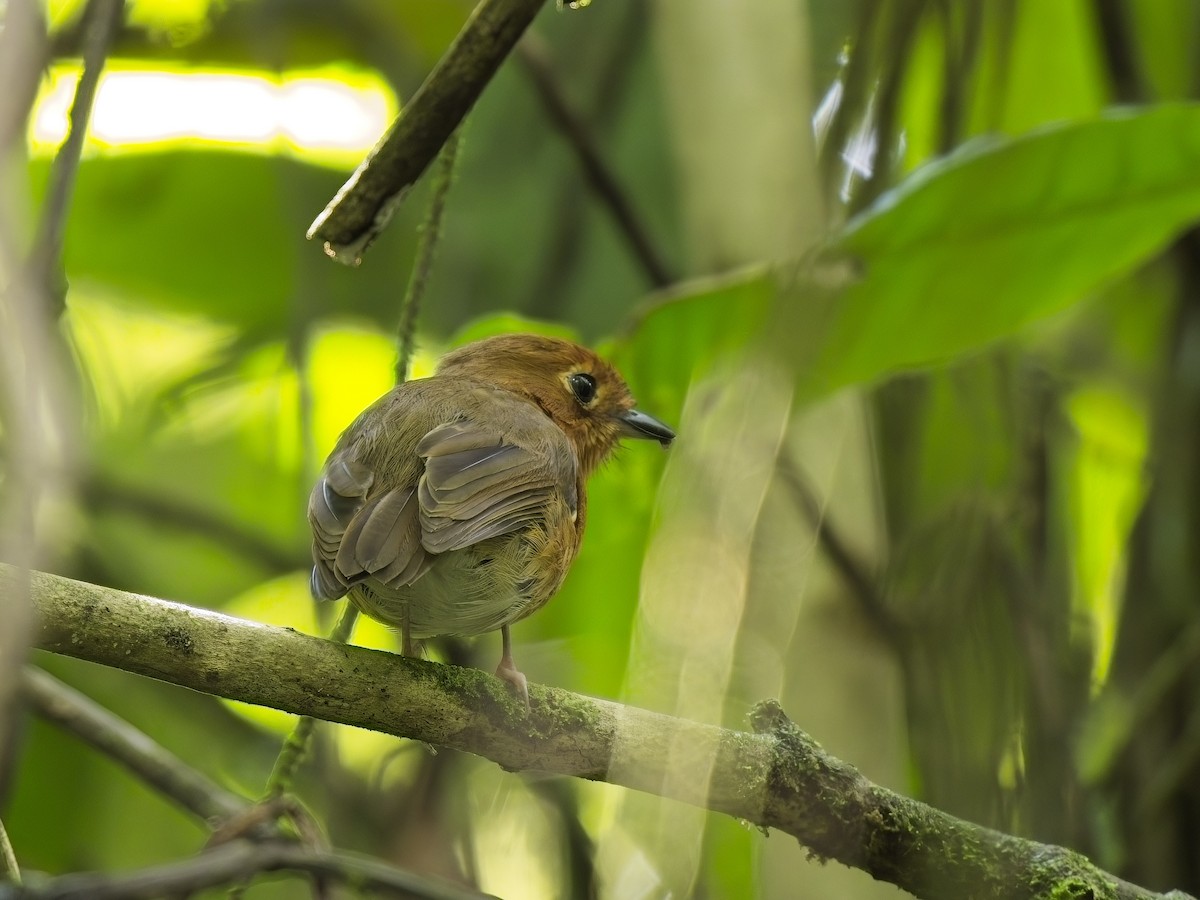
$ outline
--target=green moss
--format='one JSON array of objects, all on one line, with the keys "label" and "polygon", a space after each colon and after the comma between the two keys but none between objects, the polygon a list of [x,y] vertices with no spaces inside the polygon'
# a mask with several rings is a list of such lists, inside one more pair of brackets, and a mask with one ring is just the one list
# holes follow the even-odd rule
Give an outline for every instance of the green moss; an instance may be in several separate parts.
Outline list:
[{"label": "green moss", "polygon": [[1117,900],[1116,883],[1105,877],[1084,857],[1076,853],[1056,849],[1043,861],[1035,861],[1031,867],[1031,896],[1053,900]]},{"label": "green moss", "polygon": [[1075,877],[1070,877],[1053,884],[1043,896],[1048,900],[1116,900],[1115,886],[1105,884],[1098,892],[1095,881],[1089,881]]},{"label": "green moss", "polygon": [[541,693],[537,707],[538,712],[548,717],[550,722],[549,729],[558,732],[595,732],[604,727],[606,718],[598,705],[589,699],[564,693],[559,691]]}]

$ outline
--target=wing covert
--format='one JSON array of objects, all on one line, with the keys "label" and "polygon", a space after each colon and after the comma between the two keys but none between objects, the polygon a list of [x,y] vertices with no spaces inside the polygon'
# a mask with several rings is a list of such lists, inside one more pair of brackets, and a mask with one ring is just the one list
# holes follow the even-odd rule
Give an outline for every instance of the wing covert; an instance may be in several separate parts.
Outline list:
[{"label": "wing covert", "polygon": [[564,435],[559,442],[549,438],[541,452],[504,441],[501,436],[490,430],[461,420],[433,428],[418,445],[417,451],[425,460],[425,472],[417,487],[423,546],[431,553],[443,553],[511,532],[538,519],[557,491],[561,491],[574,514],[576,462]]}]

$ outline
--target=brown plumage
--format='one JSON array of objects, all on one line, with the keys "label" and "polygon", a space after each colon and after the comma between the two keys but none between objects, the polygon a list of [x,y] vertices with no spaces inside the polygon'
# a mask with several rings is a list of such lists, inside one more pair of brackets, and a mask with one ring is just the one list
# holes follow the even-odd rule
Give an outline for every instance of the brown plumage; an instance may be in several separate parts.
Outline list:
[{"label": "brown plumage", "polygon": [[512,683],[527,701],[525,678],[512,661],[509,626],[539,608],[558,590],[579,549],[586,518],[586,480],[624,437],[651,438],[668,447],[675,434],[659,421],[635,409],[630,391],[614,368],[587,349],[567,341],[531,335],[504,335],[469,344],[445,356],[434,377],[400,384],[362,413],[340,438],[310,496],[308,516],[313,532],[312,594],[328,601],[347,595],[365,613],[402,631],[405,654],[412,654],[414,639],[450,634],[471,635],[501,629],[504,653],[496,674]]}]

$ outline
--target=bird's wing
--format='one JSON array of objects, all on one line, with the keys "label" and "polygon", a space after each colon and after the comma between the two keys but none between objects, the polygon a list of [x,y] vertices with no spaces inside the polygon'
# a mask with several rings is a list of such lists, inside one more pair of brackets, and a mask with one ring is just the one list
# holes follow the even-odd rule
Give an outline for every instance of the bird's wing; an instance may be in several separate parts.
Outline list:
[{"label": "bird's wing", "polygon": [[413,486],[386,491],[367,499],[368,493],[375,480],[374,471],[348,454],[333,458],[310,495],[309,520],[312,527],[314,564],[310,587],[314,596],[321,599],[338,599],[353,585],[368,578],[398,588],[414,580],[427,569],[431,561],[421,546],[418,510]]},{"label": "bird's wing", "polygon": [[573,518],[576,510],[576,460],[564,435],[547,421],[545,439],[536,451],[507,441],[491,430],[465,421],[455,421],[433,428],[418,444],[416,453],[425,459],[425,471],[417,486],[422,545],[430,553],[443,553],[511,532],[539,519],[555,493],[563,497]]},{"label": "bird's wing", "polygon": [[416,485],[408,484],[371,495],[376,473],[349,450],[333,456],[310,496],[308,515],[314,538],[311,589],[316,598],[333,600],[345,595],[352,586],[367,579],[397,589],[418,579],[434,561],[432,555],[458,549],[510,532],[538,519],[555,492],[561,492],[572,515],[576,509],[575,460],[564,435],[548,432],[547,450],[540,453],[505,441],[496,433],[461,420],[436,426],[417,444],[416,453],[425,459],[425,469]]},{"label": "bird's wing", "polygon": [[364,504],[366,495],[374,480],[372,471],[354,459],[345,456],[332,458],[309,496],[308,516],[313,536],[312,552],[314,561],[310,587],[314,597],[332,600],[343,596],[348,589],[348,581],[337,572],[336,561],[346,530]]}]

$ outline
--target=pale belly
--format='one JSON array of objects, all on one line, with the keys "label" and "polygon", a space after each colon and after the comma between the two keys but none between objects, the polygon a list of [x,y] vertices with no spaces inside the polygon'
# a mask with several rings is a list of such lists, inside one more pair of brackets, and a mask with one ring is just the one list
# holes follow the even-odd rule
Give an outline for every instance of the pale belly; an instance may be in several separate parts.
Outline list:
[{"label": "pale belly", "polygon": [[477,635],[496,630],[536,611],[557,589],[560,578],[552,585],[538,584],[530,567],[534,549],[520,537],[506,536],[436,557],[428,570],[414,582],[396,591],[369,581],[355,587],[350,593],[351,600],[366,614],[397,629],[408,625],[411,637],[419,639],[443,635]]}]

